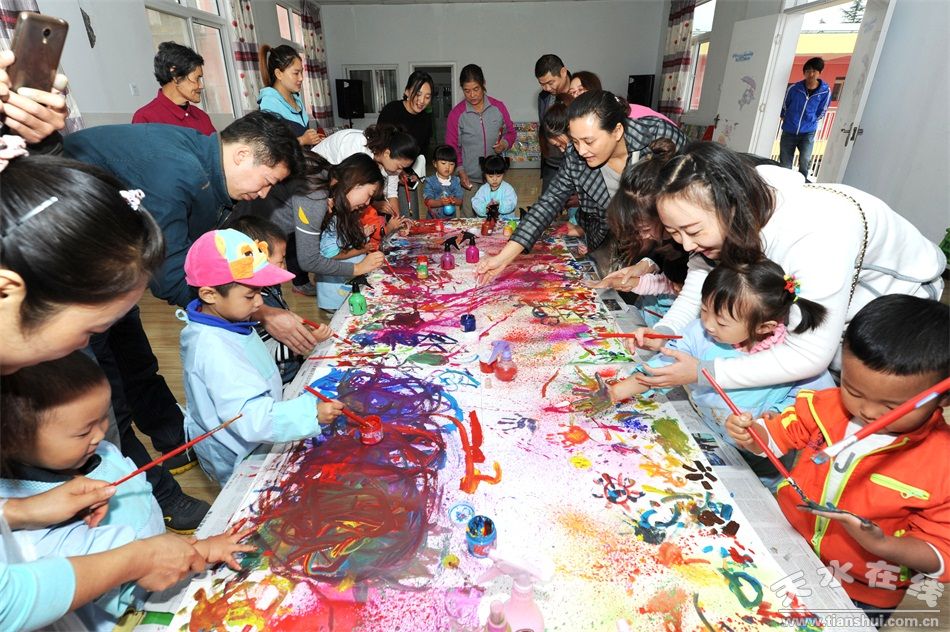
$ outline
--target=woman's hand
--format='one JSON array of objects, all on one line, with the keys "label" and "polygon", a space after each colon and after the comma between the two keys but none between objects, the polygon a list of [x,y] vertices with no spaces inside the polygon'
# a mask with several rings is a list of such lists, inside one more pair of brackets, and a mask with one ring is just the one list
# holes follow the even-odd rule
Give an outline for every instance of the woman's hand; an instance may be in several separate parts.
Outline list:
[{"label": "woman's hand", "polygon": [[458,174],[460,181],[461,186],[465,189],[470,191],[473,187],[472,183],[467,173],[459,169]]},{"label": "woman's hand", "polygon": [[142,572],[134,581],[145,590],[152,591],[164,590],[178,583],[192,573],[204,570],[206,563],[205,559],[193,545],[195,540],[172,534],[164,534],[141,540],[137,540],[128,546],[135,548],[135,556]]},{"label": "woman's hand", "polygon": [[[686,352],[674,349],[663,348],[659,351],[664,355],[674,358],[675,362],[671,365],[656,368],[650,367],[650,375],[638,376],[637,380],[651,388],[668,388],[695,383],[698,379],[698,374],[700,363],[698,359]],[[636,333],[642,331],[638,329]]]},{"label": "woman's hand", "polygon": [[621,291],[634,291],[640,277],[651,272],[654,267],[651,261],[645,260],[641,260],[637,264],[619,269],[605,276],[599,282],[589,285],[593,288],[609,288]]},{"label": "woman's hand", "polygon": [[4,69],[14,62],[14,56],[10,51],[0,55],[0,101],[3,101],[2,111],[4,122],[12,132],[20,136],[29,144],[38,143],[56,131],[64,129],[68,111],[65,98],[61,93],[66,88],[67,82],[65,75],[57,74],[52,91],[47,92],[25,87],[15,92],[10,90],[9,79]]},{"label": "woman's hand", "polygon": [[367,274],[381,267],[385,260],[385,255],[379,251],[373,251],[375,252],[368,253],[364,259],[354,265],[354,276],[358,276]]},{"label": "woman's hand", "polygon": [[312,129],[307,129],[303,135],[298,137],[298,141],[300,145],[305,146],[312,146],[317,144],[323,139],[316,130]]},{"label": "woman's hand", "polygon": [[264,325],[265,329],[272,337],[285,344],[296,354],[305,355],[311,351],[318,341],[309,328],[303,324],[300,316],[288,310],[266,306],[262,306],[254,313],[254,317]]},{"label": "woman's hand", "polygon": [[493,149],[496,154],[500,154],[507,150],[509,146],[507,142],[504,138],[500,138],[493,146]]},{"label": "woman's hand", "polygon": [[108,510],[108,502],[117,489],[107,482],[78,476],[48,491],[26,498],[10,498],[3,508],[3,514],[12,530],[23,529],[38,529],[69,520],[80,515],[90,527],[96,527],[105,516]]},{"label": "woman's hand", "polygon": [[235,553],[246,553],[255,551],[257,547],[239,543],[240,540],[248,536],[252,531],[231,534],[224,533],[197,541],[193,546],[204,559],[206,564],[212,565],[223,562],[231,569],[237,571],[241,570],[240,564],[234,556]]}]

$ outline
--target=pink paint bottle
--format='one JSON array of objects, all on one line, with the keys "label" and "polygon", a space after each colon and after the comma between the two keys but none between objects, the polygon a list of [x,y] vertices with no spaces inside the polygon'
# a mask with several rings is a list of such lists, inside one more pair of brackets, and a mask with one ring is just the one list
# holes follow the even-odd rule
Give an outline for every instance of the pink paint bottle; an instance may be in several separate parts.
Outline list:
[{"label": "pink paint bottle", "polygon": [[466,263],[478,263],[480,256],[479,250],[475,243],[475,235],[467,231],[462,234],[462,240],[468,239],[469,245],[465,252]]},{"label": "pink paint bottle", "polygon": [[511,632],[511,628],[507,621],[504,610],[504,604],[500,601],[496,600],[491,602],[489,618],[484,629],[485,632]]},{"label": "pink paint bottle", "polygon": [[455,268],[455,259],[451,251],[451,247],[454,246],[458,251],[459,247],[457,241],[457,236],[454,236],[443,241],[444,252],[441,257],[440,263],[443,270],[451,270]]}]

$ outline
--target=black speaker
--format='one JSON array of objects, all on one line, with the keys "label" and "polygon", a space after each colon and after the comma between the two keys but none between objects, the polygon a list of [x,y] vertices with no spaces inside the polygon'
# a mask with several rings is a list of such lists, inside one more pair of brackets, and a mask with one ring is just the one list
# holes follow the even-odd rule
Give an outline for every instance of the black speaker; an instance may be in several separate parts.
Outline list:
[{"label": "black speaker", "polygon": [[627,100],[629,103],[652,107],[653,89],[655,75],[630,75],[628,79]]},{"label": "black speaker", "polygon": [[339,117],[343,119],[363,118],[365,115],[365,108],[363,98],[362,80],[350,79],[336,79],[336,88],[338,111]]}]

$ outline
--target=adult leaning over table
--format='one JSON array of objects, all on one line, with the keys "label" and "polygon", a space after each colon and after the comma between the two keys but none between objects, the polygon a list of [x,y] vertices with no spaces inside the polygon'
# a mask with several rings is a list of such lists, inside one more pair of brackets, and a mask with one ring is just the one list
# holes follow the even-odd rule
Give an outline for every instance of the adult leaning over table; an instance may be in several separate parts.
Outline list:
[{"label": "adult leaning over table", "polygon": [[523,252],[529,251],[562,210],[568,198],[576,191],[579,198],[578,223],[583,231],[587,247],[605,275],[608,271],[614,244],[609,237],[606,209],[611,198],[619,188],[620,176],[627,165],[638,161],[648,153],[650,143],[661,138],[670,138],[679,150],[687,140],[677,127],[659,118],[630,119],[628,102],[607,91],[594,91],[583,94],[571,103],[568,112],[570,140],[561,166],[553,181],[524,217],[509,241],[499,253],[482,261],[477,268],[479,283],[487,282],[499,274]]},{"label": "adult leaning over table", "polygon": [[[800,317],[794,306],[785,342],[749,356],[701,363],[687,354],[670,352],[676,361],[668,367],[653,369],[642,381],[652,386],[667,387],[703,380],[700,370],[705,367],[725,389],[757,387],[803,379],[840,365],[840,344],[844,327],[861,308],[880,295],[903,294],[939,300],[943,286],[941,275],[947,263],[943,253],[914,226],[877,197],[842,184],[806,184],[800,173],[768,164],[755,165],[751,158],[715,143],[694,143],[664,165],[653,184],[659,218],[667,231],[691,256],[685,286],[666,315],[655,326],[654,331],[676,334],[700,314],[700,295],[709,264],[752,262],[764,256],[779,264],[789,276],[789,290],[825,307],[829,311],[822,326],[803,334],[791,333]],[[650,329],[642,328],[635,332],[638,346],[657,349],[662,345],[643,337]]]},{"label": "adult leaning over table", "polygon": [[[59,157],[16,157],[5,166],[0,194],[0,333],[0,370],[5,376],[27,366],[61,357],[86,346],[92,333],[104,331],[138,302],[152,273],[160,266],[165,246],[160,229],[149,214],[133,210],[122,194],[116,179],[93,167]],[[131,542],[115,549],[72,557],[51,557],[30,561],[15,559],[17,550],[6,528],[0,550],[0,630],[33,629],[47,625],[123,583],[134,581],[147,590],[163,590],[204,567],[204,561],[187,539],[170,534]],[[0,499],[0,517],[13,531],[61,524],[70,528],[71,537],[92,542],[97,538],[89,533],[102,519],[115,488],[102,481],[77,476],[50,491],[27,498]]]}]

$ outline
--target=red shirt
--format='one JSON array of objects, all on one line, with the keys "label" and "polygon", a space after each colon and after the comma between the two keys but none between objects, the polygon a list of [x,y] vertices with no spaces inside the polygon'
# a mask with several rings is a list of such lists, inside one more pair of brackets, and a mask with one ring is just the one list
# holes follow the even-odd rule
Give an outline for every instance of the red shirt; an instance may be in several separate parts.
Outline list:
[{"label": "red shirt", "polygon": [[156,98],[135,112],[132,119],[132,124],[143,123],[159,123],[180,126],[194,129],[205,135],[210,135],[216,132],[209,116],[202,110],[189,102],[184,108],[174,103],[159,89]]}]

